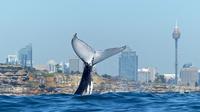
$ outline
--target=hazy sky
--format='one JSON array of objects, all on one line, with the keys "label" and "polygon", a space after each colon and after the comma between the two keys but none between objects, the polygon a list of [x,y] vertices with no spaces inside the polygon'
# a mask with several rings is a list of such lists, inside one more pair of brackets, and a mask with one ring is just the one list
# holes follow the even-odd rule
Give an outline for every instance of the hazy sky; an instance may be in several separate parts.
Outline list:
[{"label": "hazy sky", "polygon": [[[0,2],[0,61],[4,62],[8,54],[16,54],[19,49],[30,43],[33,45],[33,52],[34,64],[46,64],[48,60],[55,59],[57,62],[64,61],[74,56],[74,53],[71,46],[71,40],[74,33],[77,32],[80,39],[85,41],[96,49],[103,49],[111,47],[126,45],[130,46],[134,50],[136,51],[139,56],[139,67],[144,67],[148,66],[157,67],[160,73],[173,73],[174,69],[174,41],[171,36],[175,22],[177,19],[181,30],[181,37],[179,40],[179,69],[184,63],[191,62],[196,66],[200,67],[200,54],[199,49],[200,33],[200,13],[199,0],[5,0]],[[99,73],[106,73],[116,75],[118,74],[118,59],[119,55],[117,55],[97,65]]]}]

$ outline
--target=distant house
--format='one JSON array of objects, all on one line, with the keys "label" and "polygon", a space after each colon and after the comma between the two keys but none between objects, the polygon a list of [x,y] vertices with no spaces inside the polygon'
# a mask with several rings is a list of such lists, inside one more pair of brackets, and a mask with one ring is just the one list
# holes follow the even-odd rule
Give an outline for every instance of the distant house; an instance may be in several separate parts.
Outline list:
[{"label": "distant house", "polygon": [[7,72],[17,73],[16,72],[23,69],[21,66],[15,65],[1,64],[0,65],[0,73],[4,73],[3,74]]}]

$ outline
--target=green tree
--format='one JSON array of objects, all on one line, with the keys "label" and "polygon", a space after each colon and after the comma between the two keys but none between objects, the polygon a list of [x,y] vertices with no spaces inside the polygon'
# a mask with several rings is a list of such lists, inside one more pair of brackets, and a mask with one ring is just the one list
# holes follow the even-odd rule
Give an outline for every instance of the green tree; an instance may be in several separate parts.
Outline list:
[{"label": "green tree", "polygon": [[158,75],[157,73],[155,81],[157,83],[166,83],[166,81],[164,77],[164,75]]}]

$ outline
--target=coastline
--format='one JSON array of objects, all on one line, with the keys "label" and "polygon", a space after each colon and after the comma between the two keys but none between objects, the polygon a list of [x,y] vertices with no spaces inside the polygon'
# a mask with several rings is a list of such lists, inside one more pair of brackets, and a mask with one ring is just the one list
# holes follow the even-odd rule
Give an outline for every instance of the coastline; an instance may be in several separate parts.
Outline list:
[{"label": "coastline", "polygon": [[[38,71],[36,70],[32,72],[28,72],[24,70],[20,70],[16,74],[10,73],[6,73],[0,76],[0,95],[10,95],[23,96],[47,94],[74,94],[74,93],[78,86],[81,77],[81,73],[77,74],[73,74],[53,73],[49,74],[48,72],[44,71]],[[159,93],[174,92],[183,93],[196,92],[200,92],[200,87],[185,86],[177,85],[172,85],[161,83],[153,83],[143,84],[137,83],[133,81],[127,80],[123,80],[118,77],[103,76],[93,73],[93,83],[94,81],[93,93],[97,93],[99,94],[111,92],[115,93],[116,92],[140,92]],[[23,79],[26,78],[26,80]]]}]

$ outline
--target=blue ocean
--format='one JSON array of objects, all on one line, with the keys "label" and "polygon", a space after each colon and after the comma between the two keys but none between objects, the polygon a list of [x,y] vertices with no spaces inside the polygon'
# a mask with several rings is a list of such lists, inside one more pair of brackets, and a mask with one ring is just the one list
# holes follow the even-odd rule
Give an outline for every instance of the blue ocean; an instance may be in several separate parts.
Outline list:
[{"label": "blue ocean", "polygon": [[20,96],[10,96],[0,95],[0,111],[3,112],[91,112],[146,112],[195,112],[200,111],[200,93],[187,93],[183,94],[177,93],[135,93],[130,92],[128,93],[115,93],[97,94],[85,96],[79,96],[63,94],[47,95]]}]

